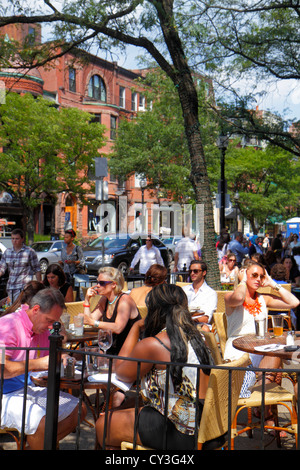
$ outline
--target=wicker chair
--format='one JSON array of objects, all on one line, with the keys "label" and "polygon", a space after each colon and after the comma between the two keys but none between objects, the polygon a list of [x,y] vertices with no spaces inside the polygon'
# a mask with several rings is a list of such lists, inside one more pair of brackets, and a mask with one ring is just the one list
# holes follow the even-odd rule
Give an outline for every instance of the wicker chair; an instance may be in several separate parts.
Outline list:
[{"label": "wicker chair", "polygon": [[[205,399],[198,435],[198,450],[202,450],[205,442],[223,435],[228,431],[228,413],[229,403],[228,386],[229,372],[225,369],[212,369],[210,374],[208,386]],[[231,375],[232,382],[231,397],[231,420],[233,419],[245,371],[241,370],[232,370]],[[228,367],[237,367],[244,368],[249,364],[249,355],[245,354],[238,360],[227,364]],[[123,441],[121,444],[121,450],[149,450],[149,448],[138,445],[134,447],[132,443]],[[225,444],[223,448],[228,447]]]},{"label": "wicker chair", "polygon": [[73,320],[74,316],[79,315],[77,314],[83,313],[84,309],[83,304],[85,302],[81,301],[78,301],[80,302],[69,302],[65,303],[66,307],[66,311],[70,316],[70,323],[73,323]]},{"label": "wicker chair", "polygon": [[[277,309],[271,308],[267,311],[282,313],[284,316],[284,322],[286,322],[286,326],[285,330],[289,330],[292,329],[291,316],[291,310],[289,309],[286,310],[282,309]],[[263,294],[265,293],[275,295],[273,296],[279,297],[277,292],[273,289],[270,287],[262,287],[258,289],[258,293]],[[281,286],[291,292],[291,284],[281,284]],[[267,319],[271,320],[271,315],[269,315]],[[269,328],[270,331],[273,328]]]},{"label": "wicker chair", "polygon": [[183,287],[191,284],[191,282],[184,282],[178,281],[177,283],[176,281],[176,286]]},{"label": "wicker chair", "polygon": [[231,291],[222,290],[220,291],[216,291],[217,293],[217,307],[216,311],[221,312],[225,312],[225,299],[224,301],[225,294],[229,293],[227,292],[233,292]]},{"label": "wicker chair", "polygon": [[219,365],[223,363],[223,361],[218,344],[217,343],[215,335],[212,331],[205,331],[200,329],[202,327],[199,327],[199,329],[201,333],[204,337],[206,344],[210,351],[212,355],[215,365]]},{"label": "wicker chair", "polygon": [[[278,296],[278,293],[270,287],[260,287],[257,291],[257,292],[262,294],[267,293],[272,294]],[[291,292],[291,284],[281,284],[282,287],[286,289],[290,292]]]},{"label": "wicker chair", "polygon": [[225,347],[227,339],[227,321],[226,314],[222,311],[217,311],[213,313],[213,319],[216,330],[219,340],[220,347],[222,356],[224,357]]},{"label": "wicker chair", "polygon": [[142,318],[145,318],[147,316],[148,310],[146,306],[140,306],[138,305],[137,307]]}]

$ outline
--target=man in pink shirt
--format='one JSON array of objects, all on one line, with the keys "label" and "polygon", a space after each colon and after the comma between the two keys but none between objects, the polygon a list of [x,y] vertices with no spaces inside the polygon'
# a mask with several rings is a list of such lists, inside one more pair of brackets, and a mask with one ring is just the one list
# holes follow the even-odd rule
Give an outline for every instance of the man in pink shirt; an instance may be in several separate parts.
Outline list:
[{"label": "man in pink shirt", "polygon": [[[17,311],[0,318],[0,345],[5,346],[5,359],[1,426],[6,427],[21,429],[23,403],[26,350],[9,350],[8,347],[49,348],[49,336],[53,323],[59,321],[64,308],[64,298],[58,290],[49,288],[42,290],[35,295],[28,305],[24,305]],[[26,409],[25,432],[30,449],[43,449],[44,441],[44,431],[46,407],[46,388],[36,387],[29,382],[26,400]],[[72,395],[61,393],[59,405],[58,441],[64,437],[76,428],[78,417],[78,400]],[[30,350],[28,368],[29,372],[48,370],[49,356],[48,350]],[[85,415],[85,410],[83,410],[82,419]]]}]

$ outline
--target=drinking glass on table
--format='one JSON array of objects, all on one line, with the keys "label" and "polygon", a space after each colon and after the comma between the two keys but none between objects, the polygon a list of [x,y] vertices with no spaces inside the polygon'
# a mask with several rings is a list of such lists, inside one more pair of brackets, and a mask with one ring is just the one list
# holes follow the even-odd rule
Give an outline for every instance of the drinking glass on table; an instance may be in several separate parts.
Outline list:
[{"label": "drinking glass on table", "polygon": [[86,357],[86,362],[88,374],[91,375],[96,374],[98,371],[98,356],[99,350],[97,346],[91,347],[93,346],[87,346],[89,347],[85,347],[85,351],[89,354]]},{"label": "drinking glass on table", "polygon": [[74,320],[74,324],[75,336],[82,336],[84,331],[84,318],[83,314],[79,314],[75,316],[74,315],[73,322]]},{"label": "drinking glass on table", "polygon": [[272,320],[273,330],[274,336],[282,336],[283,334],[283,316],[281,315],[272,315]]},{"label": "drinking glass on table", "polygon": [[[99,349],[100,349],[106,353],[106,352],[112,345],[112,331],[108,329],[99,329],[98,336],[98,341]],[[108,364],[106,363],[103,367],[103,368],[108,369]]]}]

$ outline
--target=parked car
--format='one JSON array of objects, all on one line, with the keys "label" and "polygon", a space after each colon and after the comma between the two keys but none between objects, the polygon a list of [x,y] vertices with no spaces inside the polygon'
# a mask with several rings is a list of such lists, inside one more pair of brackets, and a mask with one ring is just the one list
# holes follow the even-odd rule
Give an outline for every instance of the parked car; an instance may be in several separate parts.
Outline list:
[{"label": "parked car", "polygon": [[171,260],[172,261],[174,260],[175,252],[175,250],[177,243],[183,238],[179,236],[171,236],[169,237],[160,237],[160,239],[168,249]]},{"label": "parked car", "polygon": [[[135,254],[141,246],[145,244],[146,237],[136,233],[134,234],[117,234],[105,236],[104,241],[104,266],[111,266],[121,270],[125,275],[128,271],[128,269]],[[98,271],[102,266],[102,237],[98,237],[87,246],[83,248],[83,251],[88,274],[92,274],[97,275]],[[169,266],[169,261],[168,250],[164,244],[157,238],[153,237],[153,245],[157,247],[160,251],[167,270]],[[135,271],[138,271],[138,265],[135,266]]]},{"label": "parked car", "polygon": [[[6,271],[0,278],[0,299],[6,298],[7,294],[6,290],[6,286],[8,279],[8,270],[6,270]],[[3,254],[7,248],[11,248],[12,246],[12,242],[10,237],[0,237],[0,261],[1,259]]]},{"label": "parked car", "polygon": [[44,241],[36,242],[31,245],[31,248],[35,250],[37,254],[40,264],[42,275],[46,272],[47,268],[50,264],[59,262],[61,259],[61,251],[64,245],[64,240],[56,240],[54,241]]}]

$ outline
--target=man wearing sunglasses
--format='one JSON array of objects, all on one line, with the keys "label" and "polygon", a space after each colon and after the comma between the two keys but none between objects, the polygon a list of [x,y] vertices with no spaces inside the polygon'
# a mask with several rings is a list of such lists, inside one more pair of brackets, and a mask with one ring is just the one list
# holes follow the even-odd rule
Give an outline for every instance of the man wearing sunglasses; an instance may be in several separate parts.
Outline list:
[{"label": "man wearing sunglasses", "polygon": [[139,268],[139,272],[141,275],[145,275],[149,268],[154,264],[158,264],[164,267],[164,263],[160,252],[158,248],[154,246],[152,240],[151,235],[148,235],[145,241],[145,245],[141,246],[135,255],[133,259],[129,268],[130,272],[134,270],[135,265],[140,261]]},{"label": "man wearing sunglasses", "polygon": [[183,289],[187,295],[189,308],[195,321],[201,324],[202,328],[209,332],[211,328],[210,324],[213,314],[217,307],[217,295],[216,291],[209,287],[205,279],[207,271],[207,266],[205,262],[201,260],[193,260],[190,265],[189,273],[192,284],[183,287]]}]

